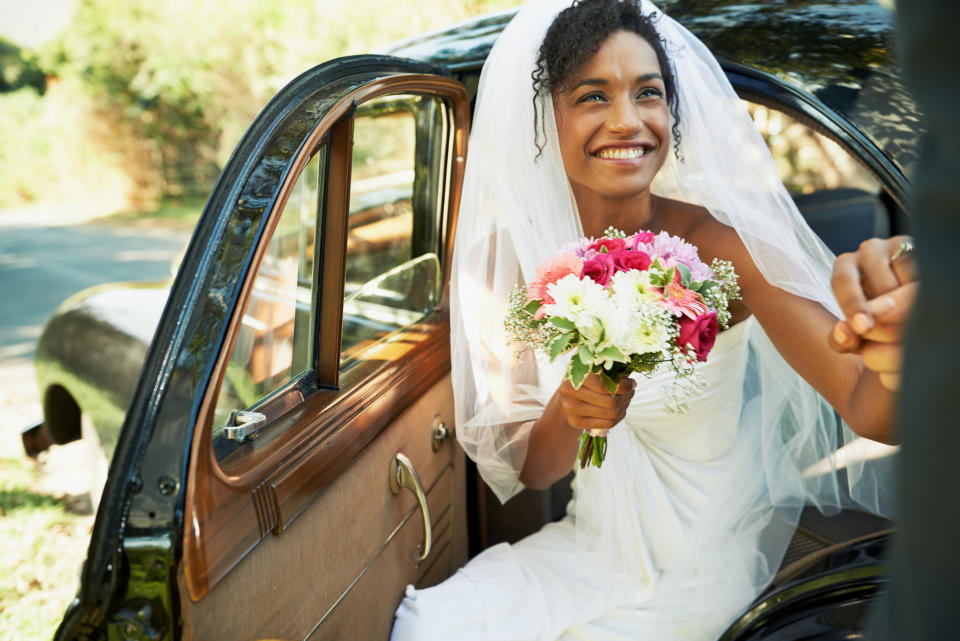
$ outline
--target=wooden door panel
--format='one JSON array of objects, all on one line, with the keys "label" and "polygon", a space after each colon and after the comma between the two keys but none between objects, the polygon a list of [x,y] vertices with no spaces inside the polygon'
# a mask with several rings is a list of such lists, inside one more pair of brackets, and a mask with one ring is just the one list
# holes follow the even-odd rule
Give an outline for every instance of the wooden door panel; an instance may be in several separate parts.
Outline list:
[{"label": "wooden door panel", "polygon": [[[345,471],[324,488],[285,531],[269,535],[201,600],[180,599],[185,629],[197,641],[241,641],[245,639],[286,639],[387,638],[394,611],[403,595],[396,587],[411,583],[423,586],[443,580],[466,561],[466,523],[464,455],[452,436],[434,453],[431,432],[437,414],[451,426],[453,418],[452,390],[448,374],[419,398],[378,436]],[[394,496],[389,487],[390,462],[399,451],[412,461],[426,490],[433,529],[433,552],[424,562],[417,564],[412,556],[424,538],[421,511],[412,493],[404,489]]]},{"label": "wooden door panel", "polygon": [[465,542],[463,537],[457,542],[452,539],[450,503],[445,505],[442,496],[453,489],[454,469],[451,464],[444,472],[428,496],[434,531],[432,552],[422,563],[415,563],[413,553],[423,541],[423,525],[419,510],[409,512],[396,536],[382,548],[381,552],[343,595],[343,599],[326,617],[309,638],[309,641],[355,639],[388,640],[393,620],[393,615],[403,595],[397,592],[396,586],[410,583],[422,587],[439,582],[454,572],[465,560],[465,553],[457,565],[451,566],[452,549]]}]

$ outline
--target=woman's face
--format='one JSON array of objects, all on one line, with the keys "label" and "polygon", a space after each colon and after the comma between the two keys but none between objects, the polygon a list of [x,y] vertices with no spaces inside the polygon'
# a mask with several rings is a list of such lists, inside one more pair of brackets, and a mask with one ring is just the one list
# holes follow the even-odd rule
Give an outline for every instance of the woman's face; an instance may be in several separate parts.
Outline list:
[{"label": "woman's face", "polygon": [[670,150],[670,119],[664,84],[655,50],[636,33],[620,30],[611,34],[571,81],[567,90],[554,96],[554,106],[563,163],[577,200],[582,206],[586,200],[631,198],[647,190]]}]

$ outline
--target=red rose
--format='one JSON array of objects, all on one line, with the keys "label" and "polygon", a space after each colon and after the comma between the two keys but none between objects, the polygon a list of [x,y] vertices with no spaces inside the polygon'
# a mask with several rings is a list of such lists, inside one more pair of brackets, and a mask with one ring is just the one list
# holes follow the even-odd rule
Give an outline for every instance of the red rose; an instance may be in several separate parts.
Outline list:
[{"label": "red rose", "polygon": [[704,362],[713,346],[719,329],[716,311],[710,311],[694,320],[684,316],[679,319],[680,328],[677,343],[681,348],[691,347],[694,351],[698,361]]},{"label": "red rose", "polygon": [[581,274],[581,278],[588,277],[602,286],[607,286],[613,274],[616,270],[612,256],[606,253],[598,253],[592,259],[584,261]]},{"label": "red rose", "polygon": [[601,248],[605,248],[607,253],[622,250],[626,248],[626,243],[624,239],[616,238],[602,238],[597,240],[587,247],[587,250],[593,250],[600,252]]},{"label": "red rose", "polygon": [[627,271],[634,269],[642,271],[648,269],[652,261],[649,255],[645,252],[637,250],[625,250],[616,252],[610,254],[614,262],[614,265],[617,271]]}]

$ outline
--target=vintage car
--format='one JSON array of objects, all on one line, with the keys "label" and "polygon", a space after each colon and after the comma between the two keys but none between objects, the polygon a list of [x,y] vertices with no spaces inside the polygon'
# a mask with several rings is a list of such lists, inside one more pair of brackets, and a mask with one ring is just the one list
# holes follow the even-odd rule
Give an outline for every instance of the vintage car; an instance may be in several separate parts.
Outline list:
[{"label": "vintage car", "polygon": [[[38,347],[38,371],[44,399],[45,423],[24,436],[30,450],[80,437],[80,415],[89,414],[112,458],[78,592],[57,633],[56,639],[386,639],[405,585],[427,586],[443,580],[471,556],[500,541],[515,539],[562,515],[570,490],[562,481],[546,492],[526,491],[501,507],[456,444],[448,344],[447,280],[473,99],[485,56],[512,11],[476,19],[399,44],[387,54],[329,60],[297,77],[269,102],[244,135],[213,190],[173,284],[151,289],[108,288],[74,298],[51,320]],[[811,225],[836,251],[850,250],[866,237],[907,231],[907,176],[916,159],[921,120],[900,80],[890,48],[893,16],[873,1],[758,3],[673,1],[662,6],[707,43],[764,131],[797,203]],[[811,510],[804,516],[773,585],[729,630],[723,639],[846,639],[863,627],[865,608],[884,586],[882,552],[890,523],[855,511],[827,517]]]}]

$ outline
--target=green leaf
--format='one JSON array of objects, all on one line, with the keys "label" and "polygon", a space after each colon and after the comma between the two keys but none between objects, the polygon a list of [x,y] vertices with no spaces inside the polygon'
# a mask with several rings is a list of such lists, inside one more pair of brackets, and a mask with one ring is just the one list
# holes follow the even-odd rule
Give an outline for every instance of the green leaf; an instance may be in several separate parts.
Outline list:
[{"label": "green leaf", "polygon": [[615,346],[609,346],[600,351],[597,356],[606,360],[610,360],[620,362],[627,362],[627,358],[620,349]]},{"label": "green leaf", "polygon": [[681,263],[679,263],[675,266],[680,273],[681,277],[681,281],[684,287],[689,288],[691,281],[691,273],[689,267]]},{"label": "green leaf", "polygon": [[612,396],[616,395],[619,385],[619,380],[612,377],[605,371],[601,371],[599,375],[601,380],[605,387]]},{"label": "green leaf", "polygon": [[664,273],[663,286],[665,286],[673,282],[676,269],[675,267],[671,267]]},{"label": "green leaf", "polygon": [[538,298],[527,303],[523,308],[527,313],[534,314],[539,310],[543,303]]},{"label": "green leaf", "polygon": [[579,389],[583,383],[590,370],[589,366],[584,363],[580,360],[579,353],[573,358],[571,360],[568,369],[567,377],[575,389]]},{"label": "green leaf", "polygon": [[587,364],[592,363],[596,360],[595,356],[591,350],[585,344],[580,346],[579,354],[578,354],[583,363]]},{"label": "green leaf", "polygon": [[549,346],[549,356],[551,361],[555,359],[568,348],[575,335],[572,331],[562,334],[551,342]]},{"label": "green leaf", "polygon": [[576,328],[575,324],[571,321],[562,317],[556,316],[550,318],[550,321],[554,326],[564,330],[570,331],[574,331]]}]

